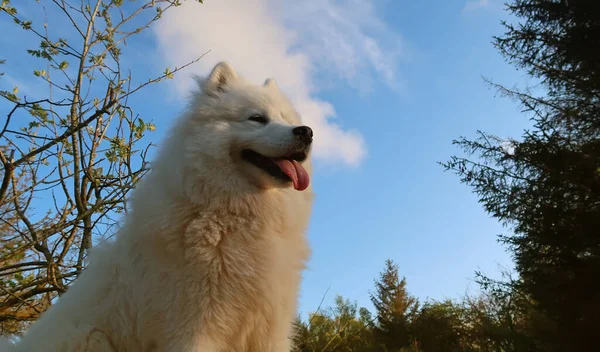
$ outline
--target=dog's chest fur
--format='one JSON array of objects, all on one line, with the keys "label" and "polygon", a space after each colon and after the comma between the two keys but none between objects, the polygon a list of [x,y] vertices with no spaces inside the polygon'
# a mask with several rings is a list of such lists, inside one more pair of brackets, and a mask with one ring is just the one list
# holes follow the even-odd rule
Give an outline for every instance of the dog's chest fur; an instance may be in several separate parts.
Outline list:
[{"label": "dog's chest fur", "polygon": [[177,293],[164,321],[175,335],[178,330],[185,331],[196,330],[199,340],[197,345],[214,346],[215,350],[242,351],[281,351],[287,349],[288,340],[275,341],[269,335],[289,337],[292,333],[289,322],[295,319],[297,291],[301,279],[300,274],[308,253],[303,235],[299,233],[290,233],[285,221],[287,214],[278,211],[270,213],[269,219],[252,212],[242,215],[226,212],[200,212],[189,222],[177,244],[171,243],[178,249],[170,253],[179,253],[181,266],[176,273],[165,274],[165,283],[169,282],[173,293]]}]

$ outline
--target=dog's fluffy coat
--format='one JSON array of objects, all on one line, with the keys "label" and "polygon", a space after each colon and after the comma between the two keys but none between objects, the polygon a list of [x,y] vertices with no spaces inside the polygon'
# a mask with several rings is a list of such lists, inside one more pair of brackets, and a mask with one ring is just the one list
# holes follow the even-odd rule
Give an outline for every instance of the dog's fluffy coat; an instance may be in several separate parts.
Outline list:
[{"label": "dog's fluffy coat", "polygon": [[[312,190],[296,191],[286,182],[278,180],[240,158],[239,150],[249,147],[268,156],[277,157],[291,151],[290,129],[300,125],[300,117],[272,79],[259,87],[241,79],[228,63],[219,63],[205,80],[199,81],[201,89],[195,93],[187,110],[177,122],[151,165],[152,170],[140,183],[132,195],[131,208],[115,240],[92,250],[88,267],[67,292],[26,334],[15,350],[26,352],[92,352],[107,351],[130,352],[207,352],[228,351],[279,352],[290,351],[301,273],[310,253],[305,236],[312,200]],[[255,112],[270,116],[271,124],[262,126],[244,120]],[[310,174],[310,159],[301,163]]]}]

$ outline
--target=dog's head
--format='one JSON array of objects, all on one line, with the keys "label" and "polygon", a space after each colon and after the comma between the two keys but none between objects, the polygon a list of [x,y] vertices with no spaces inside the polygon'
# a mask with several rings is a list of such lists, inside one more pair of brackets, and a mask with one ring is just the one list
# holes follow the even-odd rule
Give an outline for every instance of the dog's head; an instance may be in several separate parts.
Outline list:
[{"label": "dog's head", "polygon": [[305,190],[309,185],[310,168],[308,162],[314,132],[310,127],[302,125],[299,116],[287,98],[280,90],[274,80],[268,78],[263,86],[250,84],[239,76],[229,63],[221,62],[215,66],[207,78],[199,81],[201,90],[194,98],[190,114],[191,120],[185,135],[192,142],[186,142],[187,160],[197,165],[197,170],[203,174],[210,173],[210,177],[220,178],[234,186],[242,184],[263,189],[293,187],[297,190]]}]

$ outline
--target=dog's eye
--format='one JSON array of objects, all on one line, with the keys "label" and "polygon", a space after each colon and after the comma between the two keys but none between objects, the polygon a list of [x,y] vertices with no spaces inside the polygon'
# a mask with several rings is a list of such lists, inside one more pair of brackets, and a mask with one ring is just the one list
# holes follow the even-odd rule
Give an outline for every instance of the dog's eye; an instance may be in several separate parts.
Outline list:
[{"label": "dog's eye", "polygon": [[253,115],[248,118],[250,121],[254,121],[262,124],[266,124],[268,123],[268,119],[264,116],[259,114],[254,114],[256,115]]}]

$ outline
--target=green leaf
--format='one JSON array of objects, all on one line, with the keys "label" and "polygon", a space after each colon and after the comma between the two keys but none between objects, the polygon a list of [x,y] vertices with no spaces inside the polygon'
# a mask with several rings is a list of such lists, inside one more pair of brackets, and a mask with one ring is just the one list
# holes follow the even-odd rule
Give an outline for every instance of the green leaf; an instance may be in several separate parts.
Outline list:
[{"label": "green leaf", "polygon": [[0,90],[0,96],[1,96],[15,103],[17,103],[20,101],[19,97],[11,92],[2,90],[1,92]]},{"label": "green leaf", "polygon": [[0,4],[0,9],[4,11],[10,15],[16,15],[17,13],[17,12],[16,8],[9,6],[10,2],[9,0],[2,0],[2,2]]},{"label": "green leaf", "polygon": [[20,23],[22,24],[21,25],[23,29],[27,30],[31,29],[32,21],[24,21]]}]

